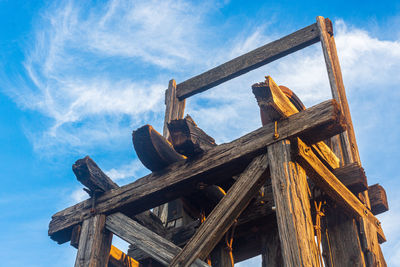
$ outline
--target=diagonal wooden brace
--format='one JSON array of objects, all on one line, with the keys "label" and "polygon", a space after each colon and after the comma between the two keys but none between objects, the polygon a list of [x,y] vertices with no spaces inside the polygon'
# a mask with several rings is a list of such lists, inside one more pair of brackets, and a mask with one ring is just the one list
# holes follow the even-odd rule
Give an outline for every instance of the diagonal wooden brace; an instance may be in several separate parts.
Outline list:
[{"label": "diagonal wooden brace", "polygon": [[204,259],[211,251],[231,226],[265,182],[266,178],[268,162],[266,155],[261,155],[254,159],[230,189],[227,193],[210,214],[205,221],[179,254],[175,257],[169,266],[179,266],[184,267],[188,266],[197,258]]},{"label": "diagonal wooden brace", "polygon": [[298,161],[306,171],[308,176],[329,196],[339,204],[348,214],[357,218],[365,218],[375,226],[380,242],[381,243],[386,241],[380,222],[365,205],[362,204],[359,199],[352,194],[318,158],[308,146],[297,137],[294,147],[293,146],[295,152],[298,156]]},{"label": "diagonal wooden brace", "polygon": [[[168,266],[171,261],[181,250],[178,246],[160,236],[121,213],[115,213],[106,217],[106,228],[121,238],[139,248],[162,264]],[[190,266],[195,267],[208,267],[210,266],[198,259]]]}]

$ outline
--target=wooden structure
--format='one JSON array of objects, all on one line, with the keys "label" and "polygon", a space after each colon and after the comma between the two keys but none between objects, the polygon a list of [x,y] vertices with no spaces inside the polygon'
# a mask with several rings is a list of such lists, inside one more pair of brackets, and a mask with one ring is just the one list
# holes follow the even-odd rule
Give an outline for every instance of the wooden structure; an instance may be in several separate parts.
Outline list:
[{"label": "wooden structure", "polygon": [[[60,244],[70,241],[78,250],[75,266],[139,266],[172,266],[231,266],[233,261],[238,262],[262,254],[262,266],[386,266],[379,244],[386,240],[379,221],[374,215],[388,210],[385,191],[381,185],[368,186],[365,174],[362,168],[334,41],[332,24],[329,19],[318,17],[316,23],[234,59],[177,85],[172,79],[166,92],[166,109],[163,137],[148,125],[134,132],[133,141],[140,158],[154,172],[122,188],[111,181],[89,157],[77,161],[73,167],[76,176],[87,188],[90,198],[53,215],[49,228],[49,236]],[[185,99],[317,42],[321,42],[333,98],[307,109],[291,98],[287,90],[280,87],[268,76],[263,84],[252,86],[263,117],[264,126],[230,143],[218,145],[188,117],[184,119]],[[111,245],[113,233],[133,245],[131,257]],[[167,211],[181,214],[174,217]]]}]

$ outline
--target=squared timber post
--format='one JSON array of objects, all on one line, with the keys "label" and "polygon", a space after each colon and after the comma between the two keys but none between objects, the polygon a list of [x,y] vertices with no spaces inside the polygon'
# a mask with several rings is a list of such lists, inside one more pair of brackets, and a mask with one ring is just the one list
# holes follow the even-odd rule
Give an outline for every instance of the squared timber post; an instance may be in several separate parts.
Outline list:
[{"label": "squared timber post", "polygon": [[[342,217],[342,222],[337,224],[331,224],[340,229],[334,229],[328,224],[326,227],[327,231],[336,232],[336,237],[332,235],[332,244],[327,244],[329,240],[322,246],[331,248],[332,259],[326,262],[329,267],[333,261],[334,266],[354,266],[353,261],[360,266],[386,266],[379,244],[377,234],[373,226],[362,217],[359,225],[360,229],[360,234],[357,230],[354,219]],[[333,138],[334,150],[340,152],[342,160],[342,164],[347,164],[355,162],[360,163],[360,159],[355,134],[345,90],[339,61],[335,43],[332,22],[328,19],[318,16],[317,21],[318,30],[326,65],[333,98],[338,102],[346,119],[347,126],[347,130],[339,135],[339,142]],[[353,235],[352,242],[348,244],[349,248],[343,248],[341,236]],[[360,193],[360,198],[365,200],[365,205],[370,208],[368,192]],[[342,215],[337,212],[332,212],[326,217],[330,220],[336,220],[336,216],[341,217]]]},{"label": "squared timber post", "polygon": [[319,266],[317,248],[314,237],[314,231],[311,212],[306,174],[303,168],[292,160],[290,144],[290,140],[283,140],[268,146],[268,156],[271,175],[271,180],[276,208],[276,213],[284,265],[285,267]]},{"label": "squared timber post", "polygon": [[112,240],[112,233],[105,228],[106,216],[102,214],[98,214],[83,221],[76,260],[75,267],[106,267],[108,263],[110,252]]}]

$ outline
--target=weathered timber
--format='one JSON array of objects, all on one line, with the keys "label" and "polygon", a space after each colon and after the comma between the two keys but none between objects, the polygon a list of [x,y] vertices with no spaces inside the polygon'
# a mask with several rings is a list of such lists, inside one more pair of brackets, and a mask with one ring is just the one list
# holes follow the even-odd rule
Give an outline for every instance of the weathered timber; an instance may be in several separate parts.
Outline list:
[{"label": "weathered timber", "polygon": [[[106,221],[106,228],[121,238],[130,243],[135,245],[162,264],[168,266],[174,256],[178,254],[181,250],[181,249],[169,241],[142,226],[121,213],[116,213],[107,216]],[[191,266],[206,267],[208,265],[200,260],[197,259]]]},{"label": "weathered timber", "polygon": [[316,24],[312,24],[280,39],[265,45],[236,58],[201,74],[183,82],[177,85],[177,97],[181,100],[193,95],[204,91],[243,74],[301,49],[319,41],[318,29]]},{"label": "weathered timber", "polygon": [[368,193],[370,200],[372,213],[375,215],[385,212],[389,210],[387,198],[385,190],[381,185],[377,184],[373,185],[368,187]]},{"label": "weathered timber", "polygon": [[198,127],[191,117],[188,114],[184,119],[172,120],[168,125],[168,127],[171,137],[172,144],[176,151],[185,156],[190,157],[200,154],[209,149],[216,146],[215,140]]},{"label": "weathered timber", "polygon": [[204,223],[200,226],[198,230],[185,246],[181,252],[174,258],[170,265],[171,267],[176,266],[189,266],[197,258],[204,259],[211,251],[222,237],[229,229],[234,222],[265,182],[267,177],[267,168],[268,164],[266,155],[261,155],[254,159],[230,189],[224,197],[218,204],[206,219]]},{"label": "weathered timber", "polygon": [[348,164],[342,167],[337,168],[333,170],[333,174],[351,191],[356,194],[366,190],[368,187],[367,183],[367,179],[363,168],[357,162],[353,162],[355,163]]},{"label": "weathered timber", "polygon": [[281,248],[279,234],[278,230],[276,228],[276,231],[272,231],[267,235],[262,236],[262,252],[261,254],[262,258],[262,262],[261,267],[280,266],[284,266],[284,260],[283,260]]},{"label": "weathered timber", "polygon": [[112,233],[105,229],[105,215],[99,214],[94,216],[83,221],[79,243],[79,246],[77,254],[75,263],[75,267],[102,267],[107,266],[112,239]]},{"label": "weathered timber", "polygon": [[[96,192],[96,190],[104,188],[104,189],[109,188],[105,191],[118,188],[120,187],[110,179],[98,166],[91,158],[87,156],[83,159],[78,160],[73,166],[74,171],[76,175],[77,179],[83,183],[82,181],[91,181],[85,184],[92,191]],[[162,223],[158,217],[154,215],[151,211],[148,210],[134,216],[133,219],[138,222],[142,225],[162,236],[166,234],[165,229]],[[102,185],[101,187],[96,185]],[[78,236],[78,233],[74,234]],[[79,241],[79,236],[77,238]]]},{"label": "weathered timber", "polygon": [[[305,109],[305,107],[301,101],[289,88],[282,86],[278,86],[270,76],[266,76],[265,82],[257,83],[252,86],[252,91],[255,96],[260,109],[263,124],[280,120],[288,117]],[[313,150],[317,153],[318,156],[330,169],[339,168],[339,160],[327,145],[322,141],[312,145]]]},{"label": "weathered timber", "polygon": [[313,181],[320,188],[339,205],[343,207],[345,212],[346,212],[350,215],[360,219],[365,218],[374,225],[378,234],[383,239],[385,239],[379,220],[360,202],[358,198],[351,193],[335,176],[328,168],[323,165],[310,148],[306,145],[298,138],[294,144],[293,148],[298,157],[297,156],[299,162],[307,172],[307,174]]},{"label": "weathered timber", "polygon": [[[361,249],[361,244],[357,233],[358,229],[357,222],[353,219],[343,212],[343,208],[339,206],[336,208],[334,204],[326,208],[324,212],[325,216],[322,220],[321,226],[322,230],[322,244],[325,266],[330,267],[340,266],[347,267],[355,266],[360,267],[365,267],[365,256]],[[345,229],[343,226],[345,223]]]},{"label": "weathered timber", "polygon": [[217,244],[210,254],[211,264],[214,267],[233,267],[233,265],[231,257],[229,253],[229,250],[225,241],[221,241],[221,242]]},{"label": "weathered timber", "polygon": [[94,192],[99,190],[103,192],[113,189],[118,188],[118,185],[111,180],[97,165],[88,155],[85,158],[77,160],[74,165],[73,163],[72,169],[76,176],[79,181],[89,189]]},{"label": "weathered timber", "polygon": [[186,159],[183,155],[177,153],[167,139],[161,135],[150,125],[144,125],[132,133],[132,139],[135,150],[138,157],[143,164],[145,166],[152,171],[159,171],[170,165],[175,162]]},{"label": "weathered timber", "polygon": [[80,236],[81,232],[81,225],[79,224],[74,226],[72,231],[70,245],[78,249]]},{"label": "weathered timber", "polygon": [[[168,88],[165,92],[165,105],[166,105],[164,122],[163,131],[163,136],[168,140],[170,140],[170,136],[167,125],[170,121],[178,119],[182,119],[184,115],[185,105],[186,100],[181,101],[177,98],[176,93],[176,83],[174,79],[171,79],[169,82]],[[154,208],[153,211],[160,219],[165,226],[168,222],[168,203]],[[175,210],[174,212],[176,216],[181,218],[186,217],[183,210]],[[181,200],[178,199],[173,201],[178,202],[181,204]],[[183,205],[180,205],[175,205],[177,208]]]},{"label": "weathered timber", "polygon": [[[275,124],[269,124],[227,144],[222,144],[209,150],[189,163],[179,162],[169,166],[161,172],[148,175],[130,184],[105,193],[96,199],[96,210],[100,213],[111,213],[122,210],[133,215],[179,197],[196,187],[198,183],[213,184],[225,179],[229,179],[243,170],[254,157],[265,152],[268,145],[283,139],[299,136],[303,136],[315,142],[326,139],[344,130],[340,114],[334,101],[329,100],[296,114],[278,123],[279,138],[274,140]],[[48,232],[51,238],[60,243],[68,241],[71,235],[72,227],[91,216],[92,204],[90,200],[86,200],[53,215]]]},{"label": "weathered timber", "polygon": [[284,266],[319,266],[318,259],[317,248],[314,239],[314,229],[311,214],[311,210],[308,192],[308,187],[306,174],[303,168],[298,164],[294,160],[291,156],[290,143],[288,140],[284,140],[268,146],[268,154],[271,176],[271,180],[276,208],[276,215],[277,219]]},{"label": "weathered timber", "polygon": [[110,251],[110,255],[108,265],[108,267],[139,267],[139,263],[136,260],[129,256],[124,253],[120,250],[114,246],[112,244]]},{"label": "weathered timber", "polygon": [[[339,102],[345,118],[349,130],[332,139],[340,146],[333,149],[340,154],[343,160],[341,161],[345,164],[356,162],[360,163],[360,159],[355,135],[348,104],[338,57],[333,32],[332,22],[328,19],[319,16],[317,19],[317,24],[324,56],[333,97]],[[374,227],[366,222],[360,224],[361,228],[359,233],[362,240],[361,245],[364,247],[359,251],[364,251],[367,256],[366,261],[366,266],[379,266],[386,261],[380,255],[380,249]],[[348,221],[341,222],[343,223],[336,225],[349,235],[356,235],[357,233],[352,230],[352,222]],[[360,194],[360,199],[364,199],[367,208],[370,208],[368,193],[369,192],[365,191]],[[342,258],[344,264],[348,260],[350,256]],[[358,246],[358,242],[353,244],[347,244],[350,246]],[[341,245],[339,244],[332,244],[333,247]],[[361,218],[362,222],[367,219]]]},{"label": "weathered timber", "polygon": [[[340,138],[343,149],[344,164],[352,163],[354,161],[359,162],[358,150],[353,127],[352,121],[342,77],[340,66],[333,35],[332,25],[331,21],[320,16],[317,16],[317,24],[326,65],[332,94],[333,98],[339,102],[345,117],[348,127],[347,131],[341,134]],[[352,149],[349,151],[346,149],[348,148]]]}]

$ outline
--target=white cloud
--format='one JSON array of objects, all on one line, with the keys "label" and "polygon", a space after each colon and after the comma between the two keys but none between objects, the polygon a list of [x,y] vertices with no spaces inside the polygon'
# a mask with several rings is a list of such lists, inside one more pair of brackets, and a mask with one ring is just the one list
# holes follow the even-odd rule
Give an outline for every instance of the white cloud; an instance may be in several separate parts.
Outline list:
[{"label": "white cloud", "polygon": [[133,160],[133,161],[127,164],[123,165],[118,168],[113,168],[105,172],[109,177],[115,181],[122,180],[129,178],[136,180],[140,176],[149,171],[147,171],[139,160]]}]

